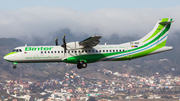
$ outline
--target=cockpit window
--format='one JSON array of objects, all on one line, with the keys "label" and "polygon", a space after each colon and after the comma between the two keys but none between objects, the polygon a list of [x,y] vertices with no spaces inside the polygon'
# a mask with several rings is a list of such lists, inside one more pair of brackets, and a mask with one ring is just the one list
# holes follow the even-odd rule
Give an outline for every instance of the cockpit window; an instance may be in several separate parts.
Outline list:
[{"label": "cockpit window", "polygon": [[19,48],[19,52],[22,52],[21,48],[20,50]]},{"label": "cockpit window", "polygon": [[11,52],[16,52],[16,49],[15,49]]},{"label": "cockpit window", "polygon": [[11,52],[22,52],[22,50],[20,49],[15,49]]}]

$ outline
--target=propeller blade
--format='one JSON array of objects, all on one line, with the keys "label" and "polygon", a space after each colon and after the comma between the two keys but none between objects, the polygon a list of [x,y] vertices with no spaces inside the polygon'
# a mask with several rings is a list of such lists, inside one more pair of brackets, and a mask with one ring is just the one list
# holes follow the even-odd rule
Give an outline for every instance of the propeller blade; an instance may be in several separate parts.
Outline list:
[{"label": "propeller blade", "polygon": [[65,54],[67,49],[66,46],[65,34],[64,34],[63,38],[63,42],[64,52],[64,56]]},{"label": "propeller blade", "polygon": [[63,43],[66,43],[65,39],[65,35],[64,33],[63,39]]},{"label": "propeller blade", "polygon": [[65,35],[64,33],[63,39],[63,43],[62,47],[64,47],[65,52],[67,49],[66,44]]},{"label": "propeller blade", "polygon": [[58,45],[58,36],[55,40],[55,43],[57,47]]}]

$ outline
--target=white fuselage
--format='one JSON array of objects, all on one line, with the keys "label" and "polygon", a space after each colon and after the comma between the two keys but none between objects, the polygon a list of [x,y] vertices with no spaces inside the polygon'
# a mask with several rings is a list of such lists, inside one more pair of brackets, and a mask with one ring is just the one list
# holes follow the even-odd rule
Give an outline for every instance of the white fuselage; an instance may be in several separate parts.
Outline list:
[{"label": "white fuselage", "polygon": [[[63,59],[74,56],[90,54],[97,54],[106,53],[119,52],[124,51],[128,49],[128,45],[127,44],[123,44],[121,45],[98,45],[92,48],[74,49],[72,49],[68,48],[65,53],[64,50],[64,48],[60,46],[25,46],[14,48],[17,49],[21,49],[22,51],[15,54],[10,55],[9,57],[7,56],[5,57],[9,60],[9,58],[11,58],[10,60],[13,61],[20,62],[18,63],[24,62],[22,63],[35,62],[62,62]],[[47,49],[50,47],[52,49]],[[26,47],[31,47],[31,49],[29,48]],[[44,48],[47,48],[45,51]],[[12,56],[13,55],[15,56]]]},{"label": "white fuselage", "polygon": [[[8,56],[4,57],[5,58],[8,60],[15,61],[19,63],[25,63],[42,62],[63,62],[63,60],[69,58],[67,57],[72,57],[86,55],[96,55],[109,53],[122,52],[122,53],[127,50],[130,50],[135,48],[137,47],[132,47],[132,43],[130,42],[128,43],[127,43],[116,45],[98,45],[92,48],[77,48],[75,49],[67,48],[66,52],[65,52],[63,47],[59,46],[25,46],[14,48],[16,49],[20,49],[23,51],[19,52],[15,53],[17,54],[12,54]],[[165,51],[171,50],[173,48],[171,47],[163,47],[149,54],[153,54]],[[133,58],[134,58],[132,52],[126,52],[124,56],[126,56],[126,60]],[[104,61],[105,58],[96,61]],[[110,59],[106,60],[109,61],[113,61]],[[95,58],[90,57],[93,59]]]}]

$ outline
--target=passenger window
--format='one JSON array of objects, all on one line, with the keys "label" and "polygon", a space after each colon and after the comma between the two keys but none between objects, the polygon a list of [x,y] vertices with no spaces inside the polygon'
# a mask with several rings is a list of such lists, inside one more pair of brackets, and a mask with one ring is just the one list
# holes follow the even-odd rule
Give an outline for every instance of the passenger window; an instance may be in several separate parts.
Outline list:
[{"label": "passenger window", "polygon": [[109,50],[110,52],[112,51],[110,50]]},{"label": "passenger window", "polygon": [[53,52],[56,53],[56,51]]},{"label": "passenger window", "polygon": [[50,53],[50,51],[47,52]]},{"label": "passenger window", "polygon": [[84,52],[83,50],[82,53]]},{"label": "passenger window", "polygon": [[102,51],[105,52],[105,50]]},{"label": "passenger window", "polygon": [[91,50],[88,51],[91,52]]},{"label": "passenger window", "polygon": [[72,52],[73,54],[73,51]]},{"label": "passenger window", "polygon": [[98,51],[101,52],[101,50]]},{"label": "passenger window", "polygon": [[94,50],[91,51],[94,52]]},{"label": "passenger window", "polygon": [[60,51],[57,52],[60,53]]},{"label": "passenger window", "polygon": [[84,51],[87,53],[87,50]]},{"label": "passenger window", "polygon": [[70,53],[70,51],[67,52]]},{"label": "passenger window", "polygon": [[95,51],[98,52],[98,50]]},{"label": "passenger window", "polygon": [[43,53],[43,51],[40,52]]},{"label": "passenger window", "polygon": [[63,53],[63,51],[60,52]]},{"label": "passenger window", "polygon": [[79,53],[81,52],[79,51],[78,51]]},{"label": "passenger window", "polygon": [[43,52],[46,53],[46,51]]},{"label": "passenger window", "polygon": [[76,50],[75,53],[77,52]]},{"label": "passenger window", "polygon": [[50,52],[53,53],[53,51]]},{"label": "passenger window", "polygon": [[115,51],[118,52],[118,50]]},{"label": "passenger window", "polygon": [[112,51],[115,52],[115,50]]},{"label": "passenger window", "polygon": [[105,51],[108,52],[108,50]]},{"label": "passenger window", "polygon": [[123,52],[125,51],[124,49]]},{"label": "passenger window", "polygon": [[120,50],[119,50],[120,52],[122,51]]}]

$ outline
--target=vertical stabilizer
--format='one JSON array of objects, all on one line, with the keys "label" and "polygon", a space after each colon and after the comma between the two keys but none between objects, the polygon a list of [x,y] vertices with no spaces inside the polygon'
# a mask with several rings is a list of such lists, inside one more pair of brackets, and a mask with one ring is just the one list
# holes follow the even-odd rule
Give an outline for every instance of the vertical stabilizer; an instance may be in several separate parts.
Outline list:
[{"label": "vertical stabilizer", "polygon": [[173,22],[172,19],[173,18],[162,18],[164,19],[160,19],[156,24],[152,31],[150,32],[145,36],[141,39],[138,41],[142,44],[153,43],[155,43],[156,45],[165,46],[168,35],[169,30],[172,22]]}]

